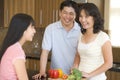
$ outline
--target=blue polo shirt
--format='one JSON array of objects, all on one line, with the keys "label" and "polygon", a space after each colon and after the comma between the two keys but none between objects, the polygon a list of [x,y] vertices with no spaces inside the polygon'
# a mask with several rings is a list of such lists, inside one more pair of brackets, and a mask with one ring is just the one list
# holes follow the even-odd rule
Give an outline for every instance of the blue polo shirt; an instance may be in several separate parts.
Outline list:
[{"label": "blue polo shirt", "polygon": [[71,72],[69,72],[72,65],[73,65],[74,59],[77,49],[78,41],[80,33],[80,26],[75,22],[74,21],[74,26],[69,32],[65,30],[61,23],[61,21],[59,21],[54,23],[53,23],[47,26],[45,31],[42,44],[42,48],[46,50],[52,51],[51,60],[51,68],[55,69],[60,68],[64,71],[64,73],[68,74]]}]

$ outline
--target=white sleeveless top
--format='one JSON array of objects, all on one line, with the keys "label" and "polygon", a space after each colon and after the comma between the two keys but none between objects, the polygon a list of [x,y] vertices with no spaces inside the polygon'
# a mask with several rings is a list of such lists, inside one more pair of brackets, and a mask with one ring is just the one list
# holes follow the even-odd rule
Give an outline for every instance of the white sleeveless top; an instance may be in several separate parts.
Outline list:
[{"label": "white sleeveless top", "polygon": [[[100,31],[97,36],[95,40],[91,42],[86,44],[81,42],[81,37],[83,36],[80,36],[78,46],[78,51],[80,55],[80,59],[79,70],[82,71],[89,73],[93,71],[102,65],[104,62],[103,56],[102,49],[103,44],[107,41],[110,40],[109,37],[105,32],[101,31]],[[103,73],[90,79],[88,80],[106,80],[106,78],[105,73]]]}]

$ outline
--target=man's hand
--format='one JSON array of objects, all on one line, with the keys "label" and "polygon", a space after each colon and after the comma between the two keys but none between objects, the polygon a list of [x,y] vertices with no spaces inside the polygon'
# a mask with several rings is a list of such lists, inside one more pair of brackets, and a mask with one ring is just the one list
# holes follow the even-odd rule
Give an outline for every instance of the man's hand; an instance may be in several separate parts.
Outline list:
[{"label": "man's hand", "polygon": [[46,78],[48,76],[45,74],[42,75],[39,73],[31,77],[34,78],[32,79],[38,80],[42,78],[42,77]]}]

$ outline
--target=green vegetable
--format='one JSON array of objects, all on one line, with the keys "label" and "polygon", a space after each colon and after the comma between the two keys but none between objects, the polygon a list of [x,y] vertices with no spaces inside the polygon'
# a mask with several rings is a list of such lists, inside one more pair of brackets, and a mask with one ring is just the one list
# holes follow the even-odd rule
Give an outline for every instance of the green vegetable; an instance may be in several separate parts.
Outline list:
[{"label": "green vegetable", "polygon": [[76,79],[75,75],[72,74],[68,76],[67,80],[75,80]]},{"label": "green vegetable", "polygon": [[[72,71],[71,75],[68,76],[68,80],[81,80],[82,76],[82,72],[75,68],[72,70]],[[69,76],[70,76],[70,77],[69,78]],[[72,77],[72,78],[71,79],[71,77]]]},{"label": "green vegetable", "polygon": [[81,80],[81,77],[77,77],[76,80]]}]

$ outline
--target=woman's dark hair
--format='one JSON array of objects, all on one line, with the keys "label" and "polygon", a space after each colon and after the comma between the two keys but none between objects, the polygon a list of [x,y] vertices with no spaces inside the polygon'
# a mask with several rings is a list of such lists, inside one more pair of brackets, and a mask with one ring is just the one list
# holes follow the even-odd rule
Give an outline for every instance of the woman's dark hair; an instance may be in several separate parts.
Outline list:
[{"label": "woman's dark hair", "polygon": [[70,0],[66,0],[62,2],[60,6],[60,10],[62,11],[64,7],[72,7],[77,15],[78,11],[78,4],[75,2]]},{"label": "woman's dark hair", "polygon": [[[101,16],[99,11],[96,5],[92,3],[83,3],[79,8],[79,16],[80,18],[80,14],[82,10],[84,10],[87,16],[92,16],[94,20],[93,34],[94,33],[98,33],[99,31],[104,29],[104,25],[103,27],[104,23],[104,21]],[[84,34],[86,31],[86,29],[83,29],[83,28],[80,22],[79,23],[81,28],[81,32]]]},{"label": "woman's dark hair", "polygon": [[29,15],[21,13],[17,14],[13,16],[9,25],[8,30],[3,42],[1,49],[0,59],[1,59],[4,53],[8,47],[20,40],[23,35],[24,31],[27,29],[30,24],[32,24],[34,27],[35,24],[33,18]]}]

